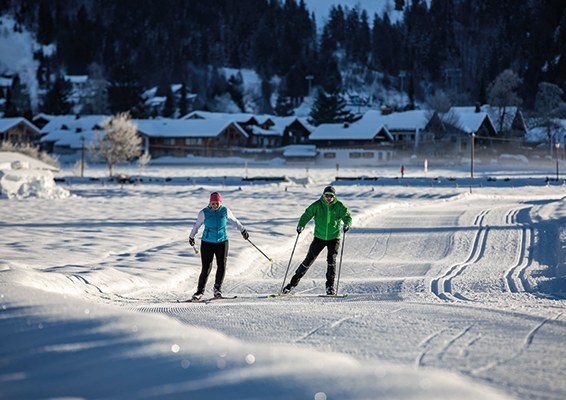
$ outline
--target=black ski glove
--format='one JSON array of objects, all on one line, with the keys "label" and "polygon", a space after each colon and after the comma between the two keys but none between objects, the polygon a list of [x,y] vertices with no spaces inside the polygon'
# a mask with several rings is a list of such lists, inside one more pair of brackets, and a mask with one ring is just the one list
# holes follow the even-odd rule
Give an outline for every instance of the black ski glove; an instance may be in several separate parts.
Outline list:
[{"label": "black ski glove", "polygon": [[346,224],[344,224],[343,228],[343,232],[345,233],[351,228]]},{"label": "black ski glove", "polygon": [[195,245],[195,240],[194,238],[190,238],[189,236],[189,242],[190,246],[194,247]]},{"label": "black ski glove", "polygon": [[302,233],[302,232],[304,229],[304,227],[302,226],[298,226],[297,228],[297,232],[298,234]]},{"label": "black ski glove", "polygon": [[249,239],[249,235],[247,231],[244,229],[245,230],[241,233],[244,239],[247,240]]}]

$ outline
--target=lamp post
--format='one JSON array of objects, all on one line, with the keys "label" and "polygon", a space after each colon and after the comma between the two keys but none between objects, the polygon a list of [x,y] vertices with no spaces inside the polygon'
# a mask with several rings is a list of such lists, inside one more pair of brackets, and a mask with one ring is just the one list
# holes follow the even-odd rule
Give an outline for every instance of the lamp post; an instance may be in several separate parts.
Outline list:
[{"label": "lamp post", "polygon": [[472,132],[471,137],[471,177],[473,180],[474,176],[474,146],[475,132]]}]

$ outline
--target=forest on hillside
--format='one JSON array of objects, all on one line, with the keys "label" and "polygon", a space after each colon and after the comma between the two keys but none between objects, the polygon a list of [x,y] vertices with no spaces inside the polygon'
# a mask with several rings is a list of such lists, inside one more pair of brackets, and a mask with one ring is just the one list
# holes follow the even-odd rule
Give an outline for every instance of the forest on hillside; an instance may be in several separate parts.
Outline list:
[{"label": "forest on hillside", "polygon": [[[269,99],[274,91],[288,98],[300,98],[308,94],[307,76],[313,76],[312,85],[324,87],[332,81],[344,86],[344,71],[355,74],[361,85],[377,84],[398,89],[400,73],[404,76],[405,88],[412,100],[424,102],[440,88],[449,94],[454,105],[485,103],[488,86],[505,70],[512,70],[520,80],[517,90],[524,109],[533,109],[540,83],[552,83],[562,91],[566,88],[566,3],[562,0],[394,0],[395,9],[403,12],[403,18],[393,24],[387,13],[371,15],[359,7],[332,6],[324,26],[317,28],[314,14],[309,11],[303,0],[135,0],[0,0],[0,14],[12,14],[17,22],[16,30],[24,28],[34,32],[39,44],[56,44],[56,52],[49,56],[40,52],[35,55],[40,64],[37,79],[45,94],[41,111],[55,111],[52,104],[66,89],[61,76],[86,74],[104,83],[106,99],[90,109],[93,113],[105,110],[115,112],[138,107],[142,91],[157,86],[165,96],[171,84],[183,83],[183,90],[198,95],[194,108],[206,109],[214,97],[226,93],[238,104],[241,89],[237,80],[228,81],[215,72],[221,67],[254,69],[262,80],[262,112],[273,112]],[[274,76],[280,77],[278,88],[271,83]]]}]

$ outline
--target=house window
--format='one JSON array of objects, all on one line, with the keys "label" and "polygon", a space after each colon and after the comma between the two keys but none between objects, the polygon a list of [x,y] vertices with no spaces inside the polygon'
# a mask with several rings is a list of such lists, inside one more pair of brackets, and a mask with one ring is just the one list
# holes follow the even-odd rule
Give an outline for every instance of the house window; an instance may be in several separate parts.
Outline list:
[{"label": "house window", "polygon": [[372,152],[366,152],[364,153],[363,154],[363,158],[374,158],[375,156],[376,155]]},{"label": "house window", "polygon": [[361,153],[357,152],[351,152],[350,154],[349,152],[349,157],[351,158],[358,159],[356,158],[361,158]]},{"label": "house window", "polygon": [[186,138],[185,141],[185,145],[189,146],[194,145],[201,145],[202,143],[202,138]]},{"label": "house window", "polygon": [[169,146],[174,146],[175,144],[175,139],[173,138],[167,138],[163,139],[163,144]]},{"label": "house window", "polygon": [[332,152],[326,152],[328,153],[324,153],[324,158],[327,159],[332,159],[336,158],[336,153]]}]

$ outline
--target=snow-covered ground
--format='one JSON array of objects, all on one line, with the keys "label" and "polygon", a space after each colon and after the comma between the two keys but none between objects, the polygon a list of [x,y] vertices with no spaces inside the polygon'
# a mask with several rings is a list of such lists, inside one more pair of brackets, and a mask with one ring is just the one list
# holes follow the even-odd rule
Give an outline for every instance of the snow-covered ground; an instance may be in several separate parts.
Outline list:
[{"label": "snow-covered ground", "polygon": [[[139,186],[108,181],[105,167],[88,167],[84,178],[74,177],[67,169],[55,174],[71,195],[61,199],[0,199],[0,398],[130,399],[134,398],[295,399],[564,399],[566,395],[566,314],[565,254],[566,187],[561,180],[553,182],[554,164],[546,166],[477,167],[472,180],[469,167],[429,167],[426,177],[421,167],[407,165],[404,179],[399,178],[399,168],[340,168],[340,176],[378,179],[334,181],[340,199],[351,209],[354,225],[346,235],[338,292],[350,294],[344,299],[318,297],[324,291],[325,257],[323,252],[299,285],[295,297],[267,299],[265,295],[279,291],[296,238],[295,226],[303,210],[320,196],[323,187],[335,180],[336,168],[305,167],[275,166],[249,166],[247,177],[286,177],[286,181],[245,181],[245,166],[149,166],[142,172]],[[194,293],[201,262],[186,239],[199,210],[205,206],[210,192],[220,190],[224,202],[249,231],[251,241],[274,260],[270,262],[230,227],[230,253],[224,293],[238,298],[201,304],[175,303]],[[299,238],[289,272],[290,277],[305,255],[313,233],[312,222]],[[138,177],[137,168],[117,167],[117,172]],[[212,276],[206,291],[211,293]]]}]

